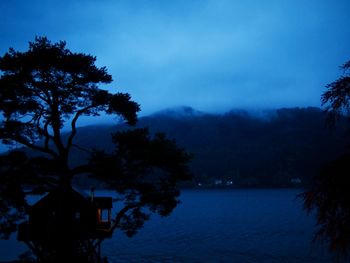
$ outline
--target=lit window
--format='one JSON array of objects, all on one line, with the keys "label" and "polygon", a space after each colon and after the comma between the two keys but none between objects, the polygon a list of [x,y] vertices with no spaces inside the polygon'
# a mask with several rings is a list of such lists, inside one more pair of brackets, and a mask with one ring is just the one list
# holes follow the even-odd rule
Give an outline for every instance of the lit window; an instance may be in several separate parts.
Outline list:
[{"label": "lit window", "polygon": [[102,222],[109,222],[109,210],[107,209],[98,209],[99,217],[99,221]]}]

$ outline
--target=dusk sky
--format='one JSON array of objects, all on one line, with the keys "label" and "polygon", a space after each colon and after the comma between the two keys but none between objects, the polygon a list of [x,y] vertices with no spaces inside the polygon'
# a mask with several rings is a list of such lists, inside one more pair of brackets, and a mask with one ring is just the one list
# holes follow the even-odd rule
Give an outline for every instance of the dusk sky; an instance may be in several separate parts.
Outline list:
[{"label": "dusk sky", "polygon": [[187,105],[202,111],[221,112],[235,108],[245,108],[252,109],[303,106],[320,106],[320,98],[326,84],[338,78],[341,73],[339,66],[350,59],[350,0],[310,0],[306,1],[296,0],[236,1],[232,0],[170,1],[163,0],[153,1],[81,1],[63,0],[55,1],[1,0],[0,5],[0,52],[2,56],[10,47],[24,51],[28,49],[28,41],[33,41],[35,36],[47,36],[51,41],[66,40],[68,48],[75,52],[89,53],[96,56],[98,66],[106,66],[114,81],[110,86],[115,91],[128,92],[142,107],[142,115],[166,108]]}]

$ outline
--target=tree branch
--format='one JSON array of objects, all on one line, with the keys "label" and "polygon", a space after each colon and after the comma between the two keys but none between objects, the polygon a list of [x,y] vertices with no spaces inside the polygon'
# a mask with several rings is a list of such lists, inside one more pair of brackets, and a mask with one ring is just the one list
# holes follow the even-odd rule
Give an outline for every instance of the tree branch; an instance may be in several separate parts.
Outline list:
[{"label": "tree branch", "polygon": [[130,204],[132,205],[128,205],[124,207],[124,208],[119,211],[114,221],[114,223],[111,229],[111,233],[112,232],[119,226],[119,223],[123,216],[130,210],[138,207],[139,206],[141,205],[139,204]]},{"label": "tree branch", "polygon": [[67,143],[66,150],[68,153],[72,145],[73,140],[77,132],[76,127],[76,123],[79,118],[82,114],[88,110],[97,106],[98,105],[90,105],[78,111],[77,112],[74,117],[71,123],[71,133],[69,137]]},{"label": "tree branch", "polygon": [[46,98],[43,96],[38,92],[34,89],[33,90],[34,94],[40,99],[44,102],[48,104],[49,106],[51,102],[49,96],[48,98],[48,93],[43,90],[45,89],[39,89],[45,94]]},{"label": "tree branch", "polygon": [[42,116],[43,113],[41,112],[39,116],[36,117],[35,124],[38,131],[42,136],[43,134],[45,138],[44,143],[44,147],[45,149],[49,149],[49,143],[50,139],[53,140],[54,140],[54,137],[49,133],[48,128],[48,127],[51,122],[50,120],[46,120],[46,121],[43,128],[40,126],[40,120]]},{"label": "tree branch", "polygon": [[54,99],[51,108],[51,121],[50,123],[53,130],[53,141],[55,144],[62,160],[66,163],[66,159],[68,155],[68,153],[65,148],[62,142],[61,133],[61,122],[59,109],[56,96],[52,95]]},{"label": "tree branch", "polygon": [[44,126],[43,132],[44,132],[46,139],[45,137],[44,147],[47,149],[49,149],[49,141],[50,139],[53,140],[53,136],[49,134],[48,129],[48,127],[50,123],[49,119],[48,122],[47,120]]},{"label": "tree branch", "polygon": [[[131,204],[126,206],[118,212],[114,221],[114,223],[111,228],[111,232],[112,234],[119,225],[119,223],[123,216],[130,210],[138,207],[141,204]],[[100,239],[94,245],[95,248],[100,244],[103,242],[104,238]]]},{"label": "tree branch", "polygon": [[48,148],[43,147],[30,143],[29,142],[19,138],[8,138],[23,145],[31,149],[36,150],[41,152],[46,153],[50,155],[55,158],[57,158],[59,157],[56,152]]}]

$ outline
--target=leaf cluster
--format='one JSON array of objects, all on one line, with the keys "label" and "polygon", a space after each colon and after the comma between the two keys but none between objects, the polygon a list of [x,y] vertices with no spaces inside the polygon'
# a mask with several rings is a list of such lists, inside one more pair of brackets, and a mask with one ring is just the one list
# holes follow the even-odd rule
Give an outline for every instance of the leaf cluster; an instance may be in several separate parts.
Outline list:
[{"label": "leaf cluster", "polygon": [[327,90],[322,94],[321,101],[323,106],[325,106],[325,109],[328,113],[328,125],[334,126],[339,117],[343,115],[350,117],[350,60],[341,66],[343,74],[340,78],[326,86]]},{"label": "leaf cluster", "polygon": [[[72,168],[69,159],[72,147],[82,150],[83,148],[73,142],[77,132],[77,121],[82,116],[98,116],[102,113],[116,115],[130,125],[134,125],[137,120],[137,113],[140,109],[139,105],[133,101],[128,93],[111,93],[107,90],[101,89],[98,85],[112,83],[112,78],[104,67],[95,66],[96,58],[82,53],[75,53],[66,48],[66,42],[51,43],[46,37],[37,37],[34,42],[30,42],[28,51],[22,52],[11,49],[0,58],[0,139],[5,143],[18,143],[40,154],[36,156],[28,156],[19,150],[0,156],[0,233],[8,234],[16,230],[17,223],[28,213],[28,206],[25,199],[25,189],[26,185],[32,192],[42,192],[57,188],[70,188],[72,179],[77,174],[89,174],[106,181],[117,190],[122,198],[124,206],[115,218],[114,228],[120,227],[129,235],[134,233],[149,217],[149,212],[155,212],[167,216],[177,204],[179,193],[176,187],[177,181],[191,178],[186,166],[190,156],[182,149],[178,148],[175,142],[166,138],[164,134],[158,134],[152,139],[147,129],[137,129],[119,133],[114,135],[115,152],[111,154],[84,149],[91,157],[89,162]],[[67,124],[71,127],[65,139],[61,131]]]},{"label": "leaf cluster", "polygon": [[130,210],[121,219],[119,223],[123,231],[129,235],[135,234],[137,229],[143,226],[144,221],[148,219],[151,213],[157,213],[162,216],[168,216],[179,202],[178,197],[180,193],[176,186],[179,181],[190,180],[191,176],[189,169],[187,165],[192,156],[182,149],[177,146],[175,141],[169,139],[163,134],[159,133],[151,136],[147,128],[117,132],[113,136],[113,141],[115,145],[115,151],[110,154],[97,150],[90,160],[89,164],[92,172],[91,175],[98,179],[102,179],[108,182],[111,188],[117,190],[120,198],[124,203],[124,207],[130,207]]},{"label": "leaf cluster", "polygon": [[[99,84],[107,84],[111,82],[112,78],[104,67],[99,68],[95,66],[96,58],[90,55],[79,53],[74,53],[67,49],[65,42],[52,43],[45,37],[37,37],[34,42],[30,42],[28,51],[21,52],[10,49],[4,56],[0,57],[0,111],[2,118],[0,125],[0,138],[5,143],[17,142],[34,149],[51,154],[67,155],[76,132],[76,123],[80,116],[97,116],[102,112],[119,116],[131,124],[135,124],[137,119],[136,114],[140,109],[138,104],[132,101],[130,95],[126,93],[111,93],[98,87]],[[68,120],[72,129],[72,135],[66,146],[61,140],[60,130]],[[40,139],[44,140],[42,146],[35,145]],[[49,143],[54,144],[56,149],[49,148]]]},{"label": "leaf cluster", "polygon": [[[313,186],[302,194],[305,208],[310,212],[315,210],[317,218],[318,230],[316,234],[316,239],[326,241],[329,245],[329,249],[337,254],[338,258],[345,258],[349,256],[350,246],[350,191],[349,193],[350,183],[349,177],[350,171],[350,153],[348,151],[335,160],[327,164],[322,171],[316,178]],[[334,127],[340,116],[346,116],[350,119],[350,61],[342,65],[343,74],[339,79],[331,83],[326,86],[327,90],[322,94],[322,103],[326,108],[328,115],[327,123]]]}]

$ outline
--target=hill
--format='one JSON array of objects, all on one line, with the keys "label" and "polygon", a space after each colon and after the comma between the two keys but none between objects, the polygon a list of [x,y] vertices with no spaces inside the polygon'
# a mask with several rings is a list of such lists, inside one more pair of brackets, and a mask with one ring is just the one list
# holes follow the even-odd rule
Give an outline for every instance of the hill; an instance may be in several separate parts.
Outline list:
[{"label": "hill", "polygon": [[[317,174],[324,163],[334,158],[344,149],[345,121],[335,132],[325,128],[325,114],[318,108],[289,108],[275,110],[256,115],[245,111],[236,110],[221,114],[208,114],[196,111],[190,108],[180,109],[180,114],[176,114],[176,110],[164,111],[140,119],[137,127],[149,127],[151,132],[165,132],[167,136],[176,140],[178,144],[194,155],[191,165],[191,169],[194,175],[194,181],[189,185],[194,186],[217,186],[230,185],[244,187],[279,187],[300,186],[308,184],[313,176]],[[118,130],[125,129],[124,125],[97,125],[79,128],[76,143],[80,145],[109,151],[113,150],[110,134]],[[79,162],[86,157],[83,152],[74,151],[71,156],[74,163]],[[85,184],[82,179],[76,183]]]}]

